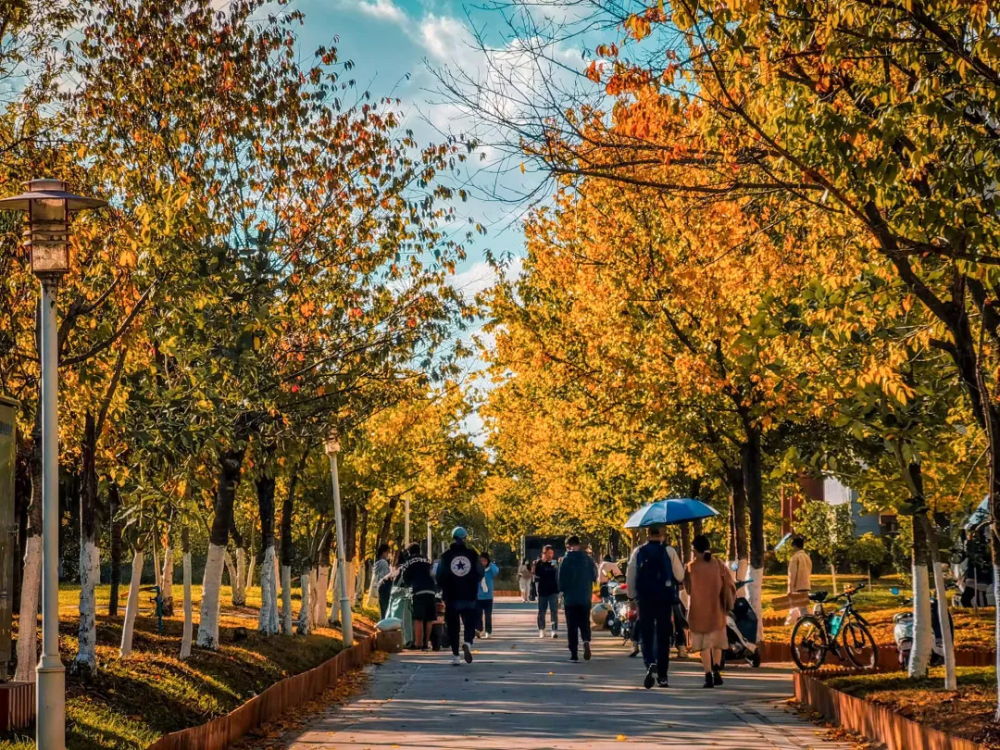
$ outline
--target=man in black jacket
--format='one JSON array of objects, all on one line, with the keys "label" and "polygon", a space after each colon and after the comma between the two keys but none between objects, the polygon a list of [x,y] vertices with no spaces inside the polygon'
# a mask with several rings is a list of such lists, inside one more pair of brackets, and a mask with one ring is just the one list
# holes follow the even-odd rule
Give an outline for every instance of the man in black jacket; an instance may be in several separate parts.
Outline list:
[{"label": "man in black jacket", "polygon": [[558,603],[559,599],[558,564],[554,559],[555,555],[554,548],[550,545],[546,545],[542,551],[542,557],[534,563],[534,580],[536,585],[538,609],[537,623],[540,638],[544,637],[545,631],[546,610],[549,609],[551,620],[551,637],[556,639],[558,626]]},{"label": "man in black jacket", "polygon": [[466,663],[472,663],[472,647],[477,623],[477,600],[479,585],[484,575],[478,552],[466,545],[467,533],[463,527],[456,527],[453,531],[453,541],[450,547],[439,559],[437,567],[437,578],[445,605],[445,620],[453,655],[453,665],[460,665],[459,649],[460,627],[464,627],[463,653]]}]

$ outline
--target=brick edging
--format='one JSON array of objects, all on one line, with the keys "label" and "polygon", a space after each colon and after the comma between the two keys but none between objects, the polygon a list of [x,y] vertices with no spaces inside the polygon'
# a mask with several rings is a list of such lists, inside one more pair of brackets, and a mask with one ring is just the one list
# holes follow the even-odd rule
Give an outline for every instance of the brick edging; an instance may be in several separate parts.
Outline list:
[{"label": "brick edging", "polygon": [[937,729],[919,724],[885,707],[863,699],[852,696],[830,687],[813,675],[796,672],[793,677],[795,695],[796,700],[844,728],[885,744],[888,750],[987,750],[986,746],[949,734]]},{"label": "brick edging", "polygon": [[[978,648],[960,648],[955,650],[956,666],[962,667],[975,666],[994,666],[996,657],[992,649]],[[786,641],[765,641],[762,645],[761,653],[762,663],[787,663],[792,661],[790,644]],[[879,645],[879,651],[878,668],[888,671],[895,671],[899,669],[898,652],[895,645]],[[837,666],[841,664],[836,658],[831,656],[828,663],[832,666]]]},{"label": "brick edging", "polygon": [[280,680],[229,713],[203,724],[164,735],[148,746],[146,750],[223,750],[254,729],[274,720],[287,711],[314,698],[336,682],[341,675],[366,664],[375,648],[375,633],[363,632],[354,644],[313,669]]}]

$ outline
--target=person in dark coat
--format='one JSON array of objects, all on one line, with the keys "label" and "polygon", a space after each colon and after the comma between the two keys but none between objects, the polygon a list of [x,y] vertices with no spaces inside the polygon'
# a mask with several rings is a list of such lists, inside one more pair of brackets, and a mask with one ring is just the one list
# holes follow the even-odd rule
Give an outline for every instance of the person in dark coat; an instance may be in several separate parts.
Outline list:
[{"label": "person in dark coat", "polygon": [[590,640],[591,636],[591,624],[590,615],[594,584],[597,580],[598,573],[593,559],[582,549],[580,539],[575,535],[567,538],[566,545],[568,551],[560,564],[558,573],[559,589],[563,596],[564,608],[571,662],[578,662],[578,646],[582,640],[584,660],[591,660]]},{"label": "person in dark coat", "polygon": [[472,662],[472,645],[474,641],[478,613],[477,604],[479,585],[484,575],[478,552],[467,545],[467,530],[457,526],[453,531],[453,541],[449,549],[445,551],[439,559],[437,567],[437,579],[445,605],[445,621],[453,656],[453,665],[460,666],[462,661],[459,653],[460,629],[465,629],[462,644],[464,660],[468,663]]}]

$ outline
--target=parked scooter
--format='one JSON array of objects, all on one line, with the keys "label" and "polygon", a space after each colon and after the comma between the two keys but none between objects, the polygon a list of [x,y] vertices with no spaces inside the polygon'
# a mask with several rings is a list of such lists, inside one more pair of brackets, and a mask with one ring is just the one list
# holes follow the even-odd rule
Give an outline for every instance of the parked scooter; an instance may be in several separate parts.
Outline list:
[{"label": "parked scooter", "polygon": [[630,607],[626,584],[616,579],[608,582],[608,594],[605,600],[611,607],[608,617],[607,627],[615,637],[621,637],[625,643],[631,641],[636,619],[634,608]]},{"label": "parked scooter", "polygon": [[[899,613],[893,617],[894,627],[893,636],[897,649],[899,665],[903,670],[907,667],[912,649],[914,636],[914,628],[913,613],[912,608],[910,611]],[[943,665],[944,661],[943,636],[938,611],[938,601],[935,593],[931,594],[931,621],[934,638],[931,657],[931,666],[937,666]],[[954,643],[954,623],[949,610],[949,619]],[[912,606],[913,598],[907,598],[903,600],[904,605]],[[899,591],[894,588],[893,593]],[[953,587],[950,583],[948,588]]]},{"label": "parked scooter", "polygon": [[[750,603],[746,597],[737,597],[734,603],[733,610],[727,614],[727,632],[729,647],[723,651],[723,661],[743,659],[754,668],[759,668],[761,664],[761,655],[757,644],[758,626],[758,618]],[[735,583],[737,590],[751,583],[753,579],[749,578]]]}]

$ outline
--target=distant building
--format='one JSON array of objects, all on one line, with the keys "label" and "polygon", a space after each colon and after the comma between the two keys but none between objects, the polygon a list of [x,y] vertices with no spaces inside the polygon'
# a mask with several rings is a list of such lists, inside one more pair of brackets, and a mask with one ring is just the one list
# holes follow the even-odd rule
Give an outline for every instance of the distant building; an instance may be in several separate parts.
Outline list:
[{"label": "distant building", "polygon": [[869,532],[878,536],[893,534],[899,529],[895,514],[889,513],[869,513],[864,510],[857,491],[848,487],[832,477],[819,478],[802,475],[799,478],[797,487],[786,487],[781,492],[782,533],[786,534],[792,532],[793,520],[798,509],[807,501],[821,501],[833,506],[850,503],[856,537]]}]

